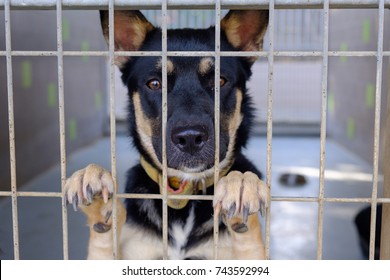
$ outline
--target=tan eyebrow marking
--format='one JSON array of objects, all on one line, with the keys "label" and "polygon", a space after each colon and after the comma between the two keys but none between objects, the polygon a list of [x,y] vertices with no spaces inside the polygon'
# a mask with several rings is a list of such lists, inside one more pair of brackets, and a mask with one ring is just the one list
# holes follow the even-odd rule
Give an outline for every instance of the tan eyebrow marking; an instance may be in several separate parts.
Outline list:
[{"label": "tan eyebrow marking", "polygon": [[205,75],[210,72],[211,68],[214,66],[214,62],[212,58],[208,57],[204,58],[202,58],[199,64],[199,68],[198,70],[200,75]]},{"label": "tan eyebrow marking", "polygon": [[[167,74],[171,74],[173,73],[175,69],[173,68],[175,68],[173,62],[171,60],[167,59]],[[158,70],[162,70],[162,61],[163,60],[159,59],[156,64],[156,69]]]}]

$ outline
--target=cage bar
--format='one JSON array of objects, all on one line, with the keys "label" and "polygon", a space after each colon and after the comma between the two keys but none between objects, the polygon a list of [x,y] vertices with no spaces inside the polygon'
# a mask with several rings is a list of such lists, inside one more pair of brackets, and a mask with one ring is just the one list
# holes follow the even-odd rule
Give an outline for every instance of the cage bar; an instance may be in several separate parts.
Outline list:
[{"label": "cage bar", "polygon": [[[269,7],[269,0],[221,0],[221,9],[264,9]],[[12,9],[56,9],[56,0],[9,0]],[[215,1],[203,0],[192,1],[182,0],[170,0],[166,2],[169,9],[190,9],[194,8],[199,9],[214,9],[215,5]],[[274,7],[280,9],[286,9],[297,8],[301,9],[312,8],[323,8],[323,0],[308,0],[304,1],[294,0],[276,0],[274,3]],[[87,0],[83,1],[75,0],[63,0],[62,3],[64,9],[103,9],[107,7],[110,0]],[[148,0],[150,1],[134,0],[130,1],[124,0],[115,0],[115,6],[122,9],[128,8],[139,9],[160,9],[164,0]],[[330,8],[378,8],[378,0],[330,0],[329,2]],[[384,0],[385,8],[390,8],[390,0]],[[7,0],[0,0],[0,7],[3,7]]]},{"label": "cage bar", "polygon": [[117,177],[116,154],[116,139],[115,98],[115,53],[114,32],[115,28],[114,23],[114,0],[110,0],[108,4],[109,18],[109,90],[110,122],[110,142],[111,172],[112,178],[114,183],[113,202],[112,216],[113,242],[113,258],[118,260],[119,256],[119,249],[117,220],[117,198],[118,186]]},{"label": "cage bar", "polygon": [[63,49],[62,26],[62,7],[61,0],[57,0],[56,18],[57,22],[57,63],[58,85],[59,115],[60,139],[61,181],[62,203],[61,207],[62,215],[63,246],[63,257],[65,260],[69,259],[68,246],[68,220],[67,209],[66,196],[64,188],[66,180],[66,147],[65,122],[64,81],[63,58]]},{"label": "cage bar", "polygon": [[[214,114],[215,146],[214,177],[214,186],[219,181],[220,167],[219,165],[220,161],[220,149],[219,145],[220,141],[220,54],[221,50],[220,41],[220,33],[221,25],[220,27],[221,13],[221,1],[217,0],[215,3],[215,14],[216,12],[215,21],[215,52],[214,56],[215,60],[214,91]],[[218,247],[219,225],[219,216],[214,209],[213,229],[214,245],[214,259],[218,259]]]},{"label": "cage bar", "polygon": [[[333,57],[377,57],[377,51],[328,51],[326,56]],[[321,51],[274,51],[274,57],[323,57],[323,52]],[[220,56],[223,57],[268,57],[268,51],[237,51],[233,52],[225,51],[220,51]],[[63,51],[62,56],[74,56],[109,57],[109,51]],[[57,56],[58,51],[11,51],[11,56],[35,56],[40,57],[53,56]],[[192,57],[215,56],[215,52],[197,51],[192,52],[178,51],[167,51],[167,56],[178,56],[176,57],[185,56]],[[117,56],[162,56],[162,52],[154,51],[149,52],[141,51],[116,51],[113,53]],[[382,51],[383,57],[387,57],[390,56],[390,51]],[[4,51],[0,51],[0,56],[6,56],[8,52]]]},{"label": "cage bar", "polygon": [[[272,143],[273,126],[272,121],[273,99],[273,93],[274,53],[274,28],[275,18],[274,14],[275,8],[275,4],[273,0],[269,0],[269,23],[268,27],[269,39],[268,64],[268,82],[267,105],[267,142],[266,165],[266,184],[269,188],[269,193],[272,197],[271,191],[272,191]],[[271,201],[269,197],[268,199],[269,203],[266,215],[266,224],[265,253],[265,258],[270,260],[270,242],[271,234],[270,236],[271,214]]]},{"label": "cage bar", "polygon": [[380,131],[381,97],[382,78],[383,60],[383,48],[384,26],[384,0],[379,0],[378,19],[378,35],[377,58],[376,81],[375,108],[374,138],[373,157],[373,178],[371,210],[370,240],[369,258],[373,260],[375,253],[375,243],[376,219],[377,207],[378,187],[379,165],[379,145]]},{"label": "cage bar", "polygon": [[[322,67],[322,79],[321,132],[319,193],[318,197],[270,197],[269,201],[314,202],[318,203],[317,260],[322,258],[323,217],[324,203],[366,203],[371,205],[370,245],[369,257],[373,260],[375,251],[375,234],[376,218],[376,207],[378,203],[384,203],[382,224],[381,259],[390,259],[389,243],[390,221],[384,217],[390,213],[390,197],[389,168],[385,164],[384,189],[384,198],[378,198],[380,117],[383,65],[383,57],[390,57],[390,51],[383,51],[384,29],[384,8],[390,8],[390,0],[364,0],[360,1],[346,0],[311,0],[305,1],[283,0],[221,0],[211,1],[201,0],[192,2],[184,0],[152,0],[147,2],[118,0],[85,1],[67,0],[0,0],[0,9],[4,9],[6,50],[0,52],[0,56],[5,56],[7,65],[7,82],[10,152],[11,180],[11,191],[0,191],[0,197],[11,197],[14,247],[14,258],[19,260],[19,228],[17,198],[22,197],[64,197],[63,188],[66,178],[65,126],[63,56],[92,56],[109,58],[110,110],[111,166],[115,187],[113,201],[113,222],[114,258],[119,258],[117,228],[116,198],[162,199],[163,205],[163,258],[168,260],[168,199],[212,200],[214,196],[208,195],[175,196],[167,194],[167,190],[163,187],[163,193],[154,195],[118,193],[116,167],[116,142],[114,60],[115,56],[161,56],[163,73],[163,92],[162,96],[163,126],[162,136],[163,148],[163,184],[167,184],[166,130],[167,112],[167,56],[215,56],[215,144],[215,163],[214,178],[216,183],[219,179],[219,143],[220,105],[219,93],[220,65],[220,57],[229,56],[249,56],[266,57],[268,62],[267,139],[267,152],[266,183],[271,189],[272,169],[272,141],[273,75],[274,57],[321,57],[323,62]],[[372,193],[371,198],[324,198],[325,159],[327,98],[328,58],[340,56],[361,57],[377,57],[374,138]],[[23,192],[17,190],[16,174],[15,135],[12,65],[13,56],[57,56],[61,159],[61,192]],[[226,8],[268,8],[270,13],[269,26],[269,50],[254,52],[225,52],[220,50],[219,37],[221,10]],[[324,9],[324,31],[322,51],[274,51],[274,38],[275,10],[279,8],[309,8]],[[216,24],[215,50],[208,52],[173,52],[167,50],[167,9],[188,9],[192,7],[214,9],[216,13]],[[378,46],[376,51],[329,51],[329,12],[330,8],[378,8]],[[130,8],[162,9],[162,51],[149,52],[135,51],[114,51],[114,6],[119,9]],[[62,9],[96,9],[109,9],[109,51],[63,51],[62,38]],[[13,51],[11,45],[10,9],[56,9],[57,21],[57,51]],[[63,198],[62,206],[63,248],[64,259],[68,259],[68,230],[66,205]],[[266,258],[270,259],[270,221],[271,213],[269,207],[266,218]],[[218,258],[218,217],[214,214],[214,257]],[[385,161],[390,158],[390,144],[386,143]],[[388,120],[386,132],[389,136],[390,125]]]},{"label": "cage bar", "polygon": [[10,1],[6,0],[4,4],[5,4],[5,23],[6,57],[7,81],[8,103],[9,140],[10,154],[11,185],[12,212],[13,230],[14,254],[15,259],[20,259],[19,248],[19,227],[18,218],[17,195],[17,189],[16,166],[16,158],[15,135],[14,113],[13,88],[12,56],[11,53],[12,48],[11,44]]},{"label": "cage bar", "polygon": [[319,183],[318,210],[318,217],[317,240],[317,259],[322,259],[323,239],[323,220],[324,202],[325,180],[325,168],[326,146],[326,131],[327,109],[327,102],[328,60],[329,36],[329,0],[325,0],[323,10],[324,13],[323,18],[324,22],[323,45],[322,70],[322,86],[321,91],[322,95],[321,102],[321,112],[320,135],[320,160]]},{"label": "cage bar", "polygon": [[[390,203],[383,203],[382,208],[381,232],[380,251],[380,259],[385,260],[390,260],[390,219],[387,217],[390,217]],[[390,114],[388,114],[385,123],[385,142],[383,162],[390,162]],[[390,200],[390,164],[384,164],[383,167],[384,178],[383,187],[383,198]],[[390,100],[390,81],[388,81],[387,90],[387,100]],[[387,107],[387,112],[390,112],[390,102],[388,102]],[[388,65],[388,71],[390,71],[390,65]],[[381,202],[378,198],[378,203],[382,203]]]},{"label": "cage bar", "polygon": [[[168,180],[167,169],[168,171],[167,158],[166,127],[168,112],[168,96],[167,98],[168,90],[167,65],[167,4],[167,0],[163,0],[161,4],[162,16],[162,82],[162,165],[163,171],[162,182],[163,186],[167,186],[168,184]],[[162,201],[162,221],[163,227],[162,231],[163,251],[163,258],[164,260],[168,259],[168,206],[167,204],[168,198],[167,188],[163,187]]]}]

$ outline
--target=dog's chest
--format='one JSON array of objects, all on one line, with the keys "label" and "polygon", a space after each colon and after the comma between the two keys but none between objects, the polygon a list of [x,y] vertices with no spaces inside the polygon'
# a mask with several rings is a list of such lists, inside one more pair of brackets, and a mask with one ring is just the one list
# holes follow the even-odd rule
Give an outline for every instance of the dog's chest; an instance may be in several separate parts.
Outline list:
[{"label": "dog's chest", "polygon": [[[205,234],[208,236],[211,231],[213,225],[212,220],[200,225],[196,223],[196,210],[192,206],[186,218],[170,222],[169,224],[168,231],[169,236],[168,255],[168,259],[206,259],[212,257],[212,250],[213,246],[209,246],[209,238],[199,239],[199,234]],[[161,236],[156,235],[151,232],[143,230],[139,227],[127,222],[121,235],[122,251],[123,257],[126,259],[161,259],[163,246]]]},{"label": "dog's chest", "polygon": [[188,243],[189,238],[191,234],[194,229],[195,221],[195,215],[193,207],[190,211],[185,223],[174,222],[171,226],[170,233],[171,240],[171,244],[170,249],[171,249],[170,254],[173,259],[181,259],[185,258],[186,253],[185,249]]}]

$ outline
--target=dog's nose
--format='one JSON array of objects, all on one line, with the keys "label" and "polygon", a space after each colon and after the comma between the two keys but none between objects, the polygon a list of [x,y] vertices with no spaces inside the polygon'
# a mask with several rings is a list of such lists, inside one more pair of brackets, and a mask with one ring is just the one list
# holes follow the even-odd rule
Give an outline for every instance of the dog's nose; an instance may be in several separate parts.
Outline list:
[{"label": "dog's nose", "polygon": [[184,127],[178,128],[173,130],[171,136],[172,142],[182,151],[188,153],[192,155],[200,151],[209,138],[209,135],[206,129],[201,126],[195,126],[191,127]]}]

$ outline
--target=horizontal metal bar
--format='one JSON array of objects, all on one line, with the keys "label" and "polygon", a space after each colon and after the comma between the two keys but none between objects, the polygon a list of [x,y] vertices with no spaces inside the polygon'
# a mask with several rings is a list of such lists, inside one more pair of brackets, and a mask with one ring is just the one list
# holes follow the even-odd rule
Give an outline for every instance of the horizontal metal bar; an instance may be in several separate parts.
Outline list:
[{"label": "horizontal metal bar", "polygon": [[[377,57],[377,51],[329,51],[327,56],[334,57]],[[322,57],[323,52],[319,51],[274,51],[274,57]],[[109,51],[64,51],[62,56],[80,56],[103,57],[109,57]],[[57,51],[11,51],[11,56],[36,56],[40,57],[51,56],[56,56],[58,55]],[[225,52],[221,51],[221,57],[246,57],[250,56],[263,57],[268,57],[268,52],[264,51],[256,52]],[[114,53],[118,56],[162,56],[162,52],[156,51],[151,52],[139,51],[119,51]],[[167,56],[177,56],[175,57],[183,56],[190,57],[215,56],[214,52],[198,51],[200,52],[167,52]],[[390,51],[383,51],[383,57],[390,56]],[[0,51],[0,56],[6,56],[6,51]]]},{"label": "horizontal metal bar", "polygon": [[[222,0],[221,5],[222,9],[251,9],[256,8],[261,9],[265,9],[269,7],[269,0]],[[11,9],[56,9],[56,0],[10,0]],[[108,8],[108,4],[109,0],[63,0],[62,5],[63,9],[95,9]],[[214,1],[204,0],[191,1],[185,0],[168,0],[168,9],[214,9],[215,5]],[[130,1],[126,0],[116,0],[115,3],[116,8],[147,9],[161,9],[162,0],[150,0],[146,1],[142,0],[134,0]],[[330,0],[330,8],[378,8],[378,0]],[[307,0],[303,1],[297,0],[275,0],[275,8],[281,9],[284,8],[323,8],[323,0]],[[385,0],[385,7],[390,9],[390,0]],[[4,8],[4,0],[0,0],[0,8]]]},{"label": "horizontal metal bar", "polygon": [[[18,191],[17,193],[16,191],[16,196],[21,197],[56,197],[61,198],[62,194],[63,193],[55,192],[48,192],[22,191]],[[11,196],[12,193],[8,191],[1,191],[0,193],[0,197],[4,197]]]},{"label": "horizontal metal bar", "polygon": [[[61,198],[62,194],[58,192],[46,192],[24,191],[16,192],[16,196],[21,197],[56,197]],[[318,202],[319,197],[288,197],[276,196],[271,198],[272,201],[281,202]],[[324,198],[324,201],[330,203],[371,203],[373,198]],[[117,196],[118,198],[141,199],[161,199],[164,197],[160,194],[148,194],[126,193],[118,193]],[[177,199],[200,200],[213,200],[213,195],[168,195],[167,198],[170,199]],[[12,192],[10,191],[0,191],[0,197],[12,197]],[[390,203],[390,198],[376,198],[377,203]]]},{"label": "horizontal metal bar", "polygon": [[[373,200],[370,198],[323,198],[323,201],[329,203],[371,203]],[[272,197],[271,199],[272,201],[283,202],[318,202],[320,198],[314,197]],[[376,201],[378,203],[390,203],[390,198],[377,198]]]}]

